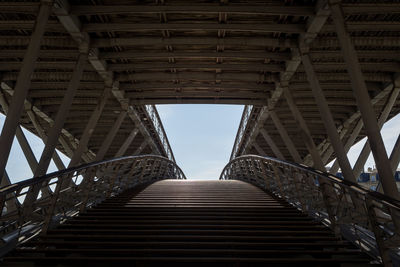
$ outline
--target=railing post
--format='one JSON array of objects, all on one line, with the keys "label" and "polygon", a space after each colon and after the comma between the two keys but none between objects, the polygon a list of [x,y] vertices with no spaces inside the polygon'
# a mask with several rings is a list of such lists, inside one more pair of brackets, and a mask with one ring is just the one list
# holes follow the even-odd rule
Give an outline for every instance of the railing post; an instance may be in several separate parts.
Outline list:
[{"label": "railing post", "polygon": [[379,226],[377,218],[379,216],[377,216],[373,202],[374,200],[372,199],[368,196],[366,196],[366,202],[368,215],[372,230],[374,233],[375,238],[378,248],[382,261],[385,266],[393,266],[393,264],[391,258],[389,254],[389,250],[385,245],[384,237],[383,235],[383,231]]},{"label": "railing post", "polygon": [[291,174],[293,178],[294,185],[297,195],[303,211],[308,211],[304,197],[303,193],[303,188],[301,188],[301,181],[300,174],[291,169]]},{"label": "railing post", "polygon": [[270,164],[273,170],[275,179],[278,186],[281,194],[281,198],[284,199],[285,199],[285,192],[283,187],[282,184],[280,177],[280,171],[279,171],[277,166],[275,166],[275,163],[271,162],[270,163]]},{"label": "railing post", "polygon": [[269,191],[273,192],[272,191],[272,183],[271,179],[268,179],[268,177],[267,173],[265,169],[265,164],[263,160],[258,161],[260,162],[262,173],[264,180],[264,186],[266,190],[267,188],[267,179],[269,182],[270,186]]},{"label": "railing post", "polygon": [[42,230],[42,234],[46,234],[50,227],[51,222],[53,217],[54,211],[56,207],[58,198],[62,187],[63,181],[62,183],[63,177],[64,176],[59,176],[58,179],[56,187],[51,197],[51,203],[45,218],[44,223]]},{"label": "railing post", "polygon": [[109,189],[107,193],[107,197],[110,197],[112,194],[113,189],[118,176],[120,175],[119,172],[122,166],[122,164],[118,165],[115,169],[115,173],[112,176],[112,178],[110,178]]},{"label": "railing post", "polygon": [[95,167],[91,168],[90,168],[84,173],[86,174],[82,174],[82,177],[84,177],[84,179],[81,184],[84,183],[83,186],[83,188],[81,194],[83,194],[82,202],[81,203],[80,208],[80,212],[83,212],[86,208],[88,202],[91,189],[94,181],[93,181],[97,171]]}]

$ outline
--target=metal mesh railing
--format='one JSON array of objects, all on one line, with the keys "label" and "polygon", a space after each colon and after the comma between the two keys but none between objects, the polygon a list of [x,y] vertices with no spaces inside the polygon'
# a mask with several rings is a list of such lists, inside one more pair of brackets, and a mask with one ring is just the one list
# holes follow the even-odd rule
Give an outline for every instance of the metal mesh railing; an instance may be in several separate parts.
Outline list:
[{"label": "metal mesh railing", "polygon": [[358,184],[343,180],[335,176],[301,165],[280,160],[274,158],[251,155],[236,158],[228,163],[221,174],[220,179],[233,179],[242,180],[253,184],[278,196],[332,228],[337,236],[344,237],[378,260],[389,266],[398,261],[400,249],[400,202],[377,192],[370,191],[362,188]]},{"label": "metal mesh railing", "polygon": [[0,253],[5,253],[17,244],[28,240],[32,237],[53,227],[74,216],[109,197],[140,184],[144,184],[163,179],[186,179],[185,175],[175,163],[166,158],[152,155],[131,156],[87,164],[31,179],[0,188]]},{"label": "metal mesh railing", "polygon": [[145,108],[149,116],[160,139],[162,145],[169,159],[175,162],[175,159],[171,148],[166,134],[160,118],[156,108],[154,105],[146,105]]},{"label": "metal mesh railing", "polygon": [[251,105],[246,105],[244,108],[242,115],[241,121],[239,127],[235,140],[233,148],[231,153],[230,160],[232,160],[236,155],[239,149],[239,147],[243,139],[244,134],[252,111],[253,110],[253,106]]}]

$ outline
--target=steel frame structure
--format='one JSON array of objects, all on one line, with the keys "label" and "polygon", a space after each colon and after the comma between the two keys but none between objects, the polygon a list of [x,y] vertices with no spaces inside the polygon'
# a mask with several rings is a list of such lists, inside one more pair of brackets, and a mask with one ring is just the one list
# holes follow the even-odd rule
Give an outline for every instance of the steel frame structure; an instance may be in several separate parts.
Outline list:
[{"label": "steel frame structure", "polygon": [[[4,211],[16,210],[22,212],[22,226],[27,214],[45,225],[52,217],[44,217],[34,205],[49,199],[70,187],[71,182],[57,183],[57,191],[51,189],[55,177],[41,182],[52,158],[60,170],[65,168],[57,152],[61,151],[72,159],[68,167],[123,155],[156,154],[175,160],[155,105],[178,103],[237,104],[246,105],[231,155],[232,165],[243,164],[239,169],[252,170],[256,180],[263,168],[269,167],[266,176],[279,187],[281,196],[296,198],[295,186],[307,185],[319,206],[308,205],[314,210],[327,212],[326,218],[337,233],[337,225],[345,225],[334,212],[342,213],[339,202],[350,208],[355,203],[360,204],[363,221],[352,223],[374,230],[382,261],[389,262],[386,234],[376,229],[389,229],[379,215],[389,216],[395,226],[398,222],[396,200],[400,199],[393,174],[400,161],[400,137],[389,157],[385,151],[380,129],[385,122],[400,112],[399,85],[399,4],[376,0],[373,5],[347,0],[278,1],[270,0],[254,3],[221,1],[217,3],[199,0],[190,5],[177,0],[135,4],[120,0],[98,4],[92,1],[60,0],[36,1],[8,1],[0,3],[0,112],[7,115],[0,138],[0,162],[1,186],[8,186],[10,182],[5,171],[14,136],[18,139],[35,177],[26,188],[21,184],[3,188],[9,195],[2,199]],[[374,156],[381,179],[383,192],[388,198],[374,199],[383,196],[358,190],[353,183],[370,152]],[[21,126],[39,136],[46,144],[40,159],[36,159],[22,131]],[[355,167],[351,167],[346,155],[351,145],[368,136],[368,142]],[[325,174],[325,164],[336,159],[332,171],[342,168],[345,182]],[[250,157],[247,161],[238,156],[249,154],[276,155],[281,161]],[[31,204],[22,209],[16,199],[25,193]],[[314,167],[317,171],[309,169],[307,176],[302,166],[283,163],[283,159]],[[83,176],[92,183],[97,175],[94,171]],[[288,169],[300,176],[298,184],[288,174]],[[54,209],[65,200],[53,198]],[[142,167],[140,176],[147,174],[141,163],[131,170]],[[88,191],[79,198],[89,198]],[[14,224],[21,228],[14,216]],[[301,203],[301,198],[291,202]]]},{"label": "steel frame structure", "polygon": [[30,179],[0,188],[0,208],[2,212],[0,216],[1,225],[0,230],[1,246],[0,250],[2,255],[11,249],[16,245],[50,229],[83,211],[100,202],[106,198],[117,194],[133,187],[164,179],[187,179],[181,169],[172,161],[164,157],[151,155],[123,157],[86,164],[76,167],[63,170],[40,177]]},{"label": "steel frame structure", "polygon": [[[400,239],[400,230],[398,222],[400,211],[400,202],[377,192],[373,192],[362,188],[356,183],[339,178],[331,174],[302,165],[274,158],[251,155],[236,157],[226,165],[220,176],[220,180],[227,179],[234,179],[248,182],[276,195],[302,210],[328,226],[335,232],[350,240],[360,248],[388,266],[392,266],[393,258],[399,261]],[[329,200],[324,199],[328,188],[330,191]],[[335,228],[340,229],[340,232],[336,232]]]}]

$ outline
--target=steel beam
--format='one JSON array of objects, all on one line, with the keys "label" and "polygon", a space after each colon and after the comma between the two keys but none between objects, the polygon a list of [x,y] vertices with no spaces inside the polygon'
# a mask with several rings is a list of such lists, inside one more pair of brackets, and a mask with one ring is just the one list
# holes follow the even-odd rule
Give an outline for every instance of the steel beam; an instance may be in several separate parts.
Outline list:
[{"label": "steel beam", "polygon": [[[262,71],[267,72],[279,72],[284,70],[284,64],[274,63],[276,64],[271,63],[265,64],[261,63],[243,64],[238,63],[238,64],[217,63],[209,64],[202,63],[196,64],[169,63],[152,63],[143,63],[139,64],[135,63],[116,63],[108,64],[110,71],[120,71],[139,70],[143,71],[154,70],[184,69],[199,70],[209,70],[232,71],[236,71],[238,70],[250,72],[258,72]],[[380,68],[384,67],[383,64],[375,64],[370,67]],[[385,65],[385,67],[391,67],[391,71],[392,70],[400,65],[392,66]],[[7,68],[7,65],[4,65],[4,68]],[[0,69],[1,71],[1,64]],[[63,66],[59,65],[61,67]]]},{"label": "steel beam", "polygon": [[[90,50],[88,59],[90,63],[104,81],[106,85],[112,87],[112,95],[118,100],[121,105],[122,110],[127,111],[129,116],[132,120],[139,128],[141,132],[145,137],[149,137],[151,140],[150,144],[156,151],[158,149],[147,130],[142,124],[135,110],[129,106],[129,99],[124,98],[124,91],[119,89],[119,83],[114,80],[114,73],[108,69],[107,65],[103,58],[100,58],[98,49],[92,48]],[[89,48],[90,44],[90,36],[82,29],[83,27],[78,17],[70,14],[70,6],[67,0],[59,0],[54,12],[63,26],[70,34],[75,41],[83,48]]]},{"label": "steel beam", "polygon": [[389,159],[390,159],[391,164],[392,168],[392,172],[395,173],[399,165],[400,161],[400,134],[399,134],[396,142],[393,148]]},{"label": "steel beam", "polygon": [[[259,115],[255,124],[256,126],[251,132],[246,143],[242,144],[243,141],[238,145],[243,147],[244,152],[250,144],[254,142],[260,128],[269,116],[269,111],[274,109],[283,92],[283,87],[288,87],[288,83],[292,79],[301,63],[300,53],[297,48],[293,48],[291,53],[292,55],[290,60],[286,61],[286,70],[280,74],[279,83],[276,83],[275,90],[271,93],[271,97],[268,101],[266,106],[261,110]],[[303,50],[310,46],[327,20],[330,14],[327,4],[325,0],[319,0],[315,7],[316,12],[315,16],[311,17],[307,20],[307,27],[305,32],[300,35],[298,46]],[[238,149],[238,153],[240,153],[240,149]]]},{"label": "steel beam", "polygon": [[[264,37],[246,38],[246,39],[234,37],[226,37],[222,38],[214,37],[176,37],[170,36],[169,38],[155,37],[143,37],[121,38],[94,38],[91,43],[92,47],[96,47],[100,48],[104,47],[125,46],[163,46],[186,45],[233,45],[251,47],[251,46],[266,47],[278,47],[293,48],[298,46],[295,40],[289,38],[282,40],[283,39]],[[0,46],[4,42],[7,40],[0,39]],[[8,41],[7,44],[11,42],[12,41]]]},{"label": "steel beam", "polygon": [[265,152],[257,142],[254,142],[253,145],[254,149],[255,148],[259,155],[263,156],[267,156],[267,154]]},{"label": "steel beam", "polygon": [[80,139],[78,146],[74,152],[74,155],[73,155],[69,164],[68,167],[72,167],[75,166],[80,163],[83,152],[87,150],[87,145],[103,110],[109,98],[111,90],[111,87],[105,86],[105,88],[102,95],[99,97],[97,106],[96,107],[93,111],[91,116],[88,121]]},{"label": "steel beam", "polygon": [[308,150],[312,157],[314,167],[322,171],[326,171],[325,167],[322,161],[321,157],[315,144],[309,129],[305,121],[292,96],[287,86],[283,88],[285,98],[296,122],[299,127],[299,132],[303,139]]},{"label": "steel beam", "polygon": [[[351,81],[354,95],[364,123],[364,127],[366,131],[371,148],[380,177],[384,193],[389,196],[396,199],[400,199],[400,195],[397,188],[391,169],[391,165],[387,155],[374,110],[373,109],[365,82],[355,50],[350,37],[347,31],[345,22],[341,8],[340,3],[336,2],[330,1],[330,8],[332,13],[332,17],[343,54],[344,59],[346,63]],[[378,30],[384,30],[382,27]]]},{"label": "steel beam", "polygon": [[[43,141],[45,144],[47,141],[47,136],[43,128],[37,119],[35,114],[32,110],[28,109],[27,108],[26,112],[37,132],[39,136]],[[58,170],[66,169],[64,164],[59,156],[57,151],[54,151],[52,158]],[[73,152],[69,155],[72,156]]]},{"label": "steel beam", "polygon": [[54,124],[49,132],[39,163],[38,167],[34,173],[34,177],[38,177],[43,175],[47,172],[52,156],[55,152],[56,146],[63,127],[67,117],[68,113],[82,77],[84,64],[86,61],[86,55],[80,54],[77,60],[71,80],[66,91],[63,99],[56,116]]},{"label": "steel beam", "polygon": [[356,182],[356,179],[353,172],[345,150],[342,143],[339,135],[332,115],[322,89],[319,82],[310,58],[308,54],[302,54],[302,62],[307,74],[309,83],[316,101],[323,122],[328,136],[333,147],[335,152],[345,180]]},{"label": "steel beam", "polygon": [[266,5],[209,5],[211,4],[203,5],[196,4],[192,5],[155,5],[151,6],[137,5],[78,5],[72,6],[71,14],[79,16],[88,15],[135,14],[161,13],[193,14],[203,13],[210,14],[227,13],[234,14],[246,14],[250,15],[254,14],[271,15],[303,16],[310,16],[314,15],[314,10],[312,6],[298,6]]},{"label": "steel beam", "polygon": [[280,121],[278,116],[276,115],[275,111],[271,110],[269,113],[272,120],[279,133],[287,148],[294,161],[298,163],[302,163],[302,159],[290,137],[287,132],[285,128]]},{"label": "steel beam", "polygon": [[136,127],[129,135],[125,140],[124,142],[119,149],[115,155],[116,159],[118,157],[122,157],[125,153],[136,136],[139,131],[138,127],[137,129]]},{"label": "steel beam", "polygon": [[[294,34],[304,33],[305,29],[305,25],[299,23],[297,24],[271,24],[273,23],[255,24],[232,23],[224,24],[202,23],[166,23],[168,24],[160,23],[89,23],[82,26],[82,31],[90,33],[99,32],[114,32],[123,31],[123,32],[136,31],[171,30],[183,31],[190,30],[202,30],[200,31],[208,30],[212,31],[225,30],[259,32],[275,33],[273,32],[286,33],[296,33]],[[22,28],[28,27],[29,23],[16,23]],[[0,28],[1,30],[1,23]]]},{"label": "steel beam", "polygon": [[148,53],[139,52],[136,50],[126,50],[121,52],[104,52],[98,55],[102,59],[144,59],[148,60],[152,59],[169,58],[191,58],[195,59],[220,58],[250,59],[268,59],[275,60],[279,61],[290,60],[290,54],[286,52],[280,52],[276,53],[270,52],[209,52],[165,52],[152,51]]},{"label": "steel beam", "polygon": [[[361,118],[357,123],[352,132],[350,136],[344,146],[344,148],[346,153],[346,155],[354,143],[356,139],[359,135],[363,126],[363,122]],[[337,159],[336,158],[333,164],[329,170],[329,172],[335,175],[338,171],[339,169],[339,164]],[[355,177],[357,177],[357,175],[358,174],[354,173]]]},{"label": "steel beam", "polygon": [[[377,123],[380,131],[389,116],[392,109],[395,103],[400,92],[400,87],[394,87],[391,94],[388,98],[386,102],[383,110],[379,118]],[[371,152],[371,148],[369,138],[368,139],[364,145],[354,166],[353,169],[354,174],[358,177],[362,171],[367,160]]]},{"label": "steel beam", "polygon": [[27,49],[20,72],[19,72],[12,101],[10,105],[8,115],[3,126],[0,138],[0,174],[4,173],[7,162],[16,130],[19,124],[19,119],[22,113],[24,106],[24,102],[28,94],[31,78],[40,49],[41,40],[44,34],[46,25],[51,12],[51,2],[42,1],[40,7],[36,20],[33,32],[31,36],[31,40]]},{"label": "steel beam", "polygon": [[139,147],[135,150],[134,155],[139,155],[149,143],[149,140],[147,139],[145,139]]},{"label": "steel beam", "polygon": [[[352,123],[356,120],[361,117],[361,114],[359,110],[358,110],[345,120],[345,121],[338,129],[340,132],[341,137],[344,137]],[[392,90],[393,86],[393,82],[389,82],[382,88],[384,89],[379,90],[379,93],[372,99],[371,100],[372,105],[376,105],[377,104],[385,98]],[[329,145],[328,140],[329,139],[324,139],[318,146],[318,148],[322,148],[321,153],[321,154],[324,153],[323,157],[323,161],[325,165],[333,152],[333,148]],[[309,163],[310,155],[307,155],[304,162],[307,164]]]},{"label": "steel beam", "polygon": [[[22,129],[21,126],[17,126],[16,133],[15,135],[27,161],[32,173],[37,169],[38,163],[36,158]],[[5,98],[4,94],[0,91],[0,104],[6,116],[7,116],[9,107],[6,99]]]},{"label": "steel beam", "polygon": [[261,131],[260,132],[263,137],[273,152],[276,157],[282,160],[285,160],[285,158],[273,140],[264,128],[263,128],[259,130]]},{"label": "steel beam", "polygon": [[119,130],[127,114],[127,111],[121,111],[112,127],[106,137],[103,141],[99,150],[97,153],[94,161],[99,161],[103,159],[111,144],[115,136]]}]

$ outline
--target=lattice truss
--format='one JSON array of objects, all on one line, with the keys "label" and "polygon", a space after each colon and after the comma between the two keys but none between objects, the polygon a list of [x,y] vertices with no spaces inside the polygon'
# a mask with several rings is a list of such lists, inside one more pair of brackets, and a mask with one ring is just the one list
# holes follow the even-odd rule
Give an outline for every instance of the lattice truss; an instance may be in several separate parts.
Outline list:
[{"label": "lattice truss", "polygon": [[[373,138],[371,150],[376,154],[382,151],[378,127],[400,111],[397,83],[400,4],[396,1],[192,1],[91,1],[38,1],[12,1],[0,2],[0,61],[3,113],[7,113],[7,104],[13,119],[42,138],[50,138],[53,121],[62,121],[60,132],[52,135],[52,144],[77,161],[114,157],[137,128],[139,132],[126,149],[125,154],[133,154],[142,148],[142,153],[158,152],[163,155],[173,155],[165,149],[167,141],[154,126],[143,104],[193,103],[249,104],[253,107],[242,135],[235,143],[235,155],[253,153],[270,155],[296,162],[321,166],[338,156],[341,169],[349,172],[342,152],[366,135]],[[7,137],[0,142],[6,149],[18,126],[10,120]],[[119,128],[109,146],[103,145],[110,129]],[[68,97],[72,106],[63,109],[65,118],[60,120],[56,117]],[[390,166],[389,160],[384,158],[383,163],[377,164],[379,169]],[[0,158],[0,169],[6,160]],[[24,93],[11,97],[18,90]]]}]

